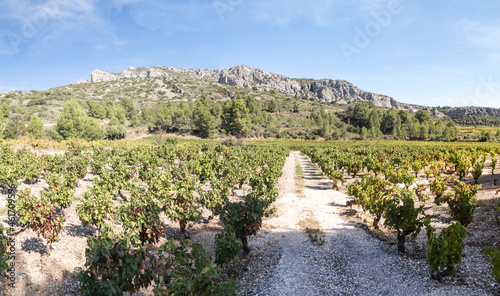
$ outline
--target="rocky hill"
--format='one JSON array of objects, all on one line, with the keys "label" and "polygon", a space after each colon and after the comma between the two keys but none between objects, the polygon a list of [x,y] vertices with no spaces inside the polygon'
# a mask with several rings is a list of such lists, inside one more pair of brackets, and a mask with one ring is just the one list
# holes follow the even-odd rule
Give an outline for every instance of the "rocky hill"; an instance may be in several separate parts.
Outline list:
[{"label": "rocky hill", "polygon": [[[112,73],[100,70],[94,70],[89,81],[79,81],[79,83],[93,83],[113,81],[117,80],[135,78],[174,78],[180,75],[216,83],[223,85],[228,85],[250,89],[266,91],[274,90],[284,94],[302,98],[317,100],[324,102],[334,102],[338,104],[347,104],[352,102],[365,101],[372,101],[376,106],[388,108],[394,107],[398,109],[405,109],[415,111],[426,107],[403,104],[388,96],[373,93],[361,90],[347,81],[343,80],[322,79],[318,80],[310,79],[295,79],[246,66],[242,65],[226,69],[189,69],[166,67],[130,68],[119,73]],[[437,110],[431,110],[434,114]]]},{"label": "rocky hill", "polygon": [[500,109],[496,108],[484,107],[457,107],[453,108],[447,108],[440,111],[443,113],[453,119],[459,119],[474,116],[484,117],[487,116],[496,117],[500,117]]}]

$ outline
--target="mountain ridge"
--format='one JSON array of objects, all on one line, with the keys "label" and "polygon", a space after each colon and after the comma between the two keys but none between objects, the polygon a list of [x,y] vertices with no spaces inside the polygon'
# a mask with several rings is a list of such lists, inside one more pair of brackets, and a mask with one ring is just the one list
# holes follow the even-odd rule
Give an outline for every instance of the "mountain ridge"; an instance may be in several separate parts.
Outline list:
[{"label": "mountain ridge", "polygon": [[189,69],[169,67],[164,66],[140,68],[131,67],[118,73],[113,73],[97,69],[93,70],[89,81],[80,81],[77,83],[93,83],[111,81],[129,78],[142,78],[165,77],[174,76],[178,74],[182,74],[194,78],[208,80],[219,84],[247,88],[254,88],[266,90],[274,90],[285,94],[308,99],[315,99],[322,102],[345,104],[362,101],[370,101],[379,107],[403,109],[413,111],[429,108],[424,106],[405,104],[397,101],[392,97],[362,90],[345,80],[337,80],[325,78],[321,79],[290,78],[281,74],[277,74],[243,65],[239,65],[226,69]]},{"label": "mountain ridge", "polygon": [[410,111],[415,112],[422,109],[437,117],[448,116],[453,119],[465,118],[471,116],[489,116],[500,117],[500,108],[482,107],[473,107],[475,106],[443,108],[403,103],[389,96],[362,90],[348,81],[339,79],[338,80],[326,78],[321,79],[299,78],[293,78],[244,65],[238,65],[227,69],[213,69],[201,68],[191,69],[162,66],[137,68],[131,67],[118,73],[114,73],[98,69],[94,69],[89,80],[81,80],[76,83],[97,83],[132,78],[174,78],[179,75],[184,75],[195,79],[199,79],[219,84],[245,88],[271,91],[272,90],[297,97],[324,102],[342,104],[364,101],[372,101],[375,106]]}]

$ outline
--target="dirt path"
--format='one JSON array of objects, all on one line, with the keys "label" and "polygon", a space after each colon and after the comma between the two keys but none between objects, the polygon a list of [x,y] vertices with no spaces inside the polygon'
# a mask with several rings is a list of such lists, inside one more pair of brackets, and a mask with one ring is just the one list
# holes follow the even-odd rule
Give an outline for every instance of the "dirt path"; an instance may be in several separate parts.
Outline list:
[{"label": "dirt path", "polygon": [[[439,283],[429,278],[429,270],[424,258],[411,258],[398,255],[395,246],[390,246],[369,235],[365,229],[355,222],[349,222],[341,217],[345,213],[347,197],[338,191],[331,190],[331,181],[322,178],[320,170],[305,156],[297,152],[292,152],[288,158],[284,167],[284,173],[278,184],[280,194],[275,205],[277,209],[276,215],[264,222],[264,228],[269,232],[258,235],[250,244],[259,252],[243,279],[238,295],[492,295],[481,288],[475,289],[451,282],[447,283]],[[324,243],[319,239],[314,243],[305,231],[306,227],[321,230],[319,238],[324,237]],[[300,163],[304,177],[297,176],[295,164]]]}]

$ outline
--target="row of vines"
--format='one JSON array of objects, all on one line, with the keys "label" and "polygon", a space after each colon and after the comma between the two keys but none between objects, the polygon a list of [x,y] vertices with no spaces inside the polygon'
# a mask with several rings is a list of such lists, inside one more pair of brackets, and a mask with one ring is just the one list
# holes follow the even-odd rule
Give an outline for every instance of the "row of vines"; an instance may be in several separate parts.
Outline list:
[{"label": "row of vines", "polygon": [[[447,275],[455,276],[457,270],[455,265],[461,262],[468,225],[472,222],[477,200],[477,193],[482,185],[477,183],[486,170],[494,174],[500,152],[500,148],[488,147],[467,147],[406,145],[393,147],[344,145],[332,147],[314,147],[304,148],[303,152],[319,165],[326,176],[333,181],[333,188],[338,189],[339,183],[346,184],[348,194],[354,198],[353,203],[359,206],[373,217],[373,227],[378,228],[382,219],[385,226],[397,232],[397,246],[399,252],[405,252],[405,243],[408,236],[416,237],[424,228],[427,235],[427,261],[430,266],[432,278],[439,279]],[[427,214],[424,208],[431,202],[439,205],[444,203],[448,205],[450,214],[455,222],[439,232],[430,224],[433,219],[438,219],[438,215]],[[488,248],[484,251],[493,266],[493,276],[500,282],[500,250]],[[354,181],[346,182],[346,176],[351,176]]]},{"label": "row of vines", "polygon": [[[249,252],[248,237],[257,233],[264,217],[272,213],[271,205],[277,197],[276,184],[289,151],[282,148],[240,147],[206,144],[171,143],[155,146],[141,145],[129,148],[121,147],[112,148],[99,146],[89,150],[73,142],[63,155],[39,155],[27,149],[13,150],[7,146],[0,146],[0,187],[15,191],[21,183],[35,184],[44,180],[49,186],[36,195],[28,188],[18,192],[15,209],[19,221],[7,221],[12,225],[30,228],[50,245],[59,239],[65,223],[64,209],[74,206],[83,226],[91,226],[97,231],[87,239],[86,262],[83,270],[76,275],[83,295],[120,295],[153,286],[155,295],[221,295],[234,293],[236,282],[222,280],[220,267],[228,264],[242,251]],[[215,261],[201,245],[190,241],[189,228],[199,222],[203,210],[210,210],[212,218],[217,216],[224,225],[222,232],[216,236]],[[166,239],[162,215],[177,223],[184,239],[180,241]],[[8,269],[6,230],[0,225],[0,271]],[[88,174],[93,176],[92,184],[80,198],[75,197],[75,190]],[[243,187],[243,195],[233,192]],[[166,242],[158,246],[162,238]]]}]

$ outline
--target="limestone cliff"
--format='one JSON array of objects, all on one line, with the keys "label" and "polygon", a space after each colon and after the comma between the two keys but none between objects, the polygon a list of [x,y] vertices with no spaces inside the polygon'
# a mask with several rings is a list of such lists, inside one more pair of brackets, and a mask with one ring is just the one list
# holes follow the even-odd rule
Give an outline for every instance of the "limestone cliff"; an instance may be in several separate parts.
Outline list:
[{"label": "limestone cliff", "polygon": [[255,88],[263,90],[274,90],[289,95],[317,100],[325,102],[334,102],[340,104],[347,104],[352,102],[365,101],[372,101],[376,106],[389,108],[394,107],[400,109],[418,110],[424,108],[423,106],[415,106],[402,104],[390,97],[365,91],[358,88],[347,81],[343,80],[323,79],[316,80],[312,79],[295,79],[246,66],[242,65],[226,69],[189,69],[166,67],[130,68],[119,73],[112,73],[100,70],[94,70],[91,75],[91,79],[85,83],[102,82],[130,78],[167,77],[167,79],[180,74],[189,76],[195,79],[202,79],[216,82],[220,84],[229,85],[246,88]]}]

